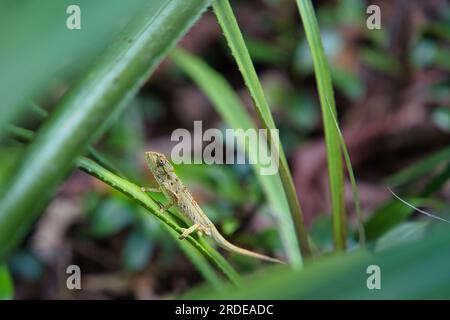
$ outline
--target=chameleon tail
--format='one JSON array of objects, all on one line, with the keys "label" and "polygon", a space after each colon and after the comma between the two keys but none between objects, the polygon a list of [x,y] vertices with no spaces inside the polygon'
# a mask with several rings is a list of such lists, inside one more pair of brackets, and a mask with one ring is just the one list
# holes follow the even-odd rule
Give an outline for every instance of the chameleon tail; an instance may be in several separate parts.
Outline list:
[{"label": "chameleon tail", "polygon": [[286,264],[284,261],[261,254],[245,249],[239,247],[227,241],[219,232],[216,228],[214,228],[211,233],[211,237],[223,248],[232,252],[238,253],[242,255],[244,255],[262,260],[270,262],[282,264]]}]

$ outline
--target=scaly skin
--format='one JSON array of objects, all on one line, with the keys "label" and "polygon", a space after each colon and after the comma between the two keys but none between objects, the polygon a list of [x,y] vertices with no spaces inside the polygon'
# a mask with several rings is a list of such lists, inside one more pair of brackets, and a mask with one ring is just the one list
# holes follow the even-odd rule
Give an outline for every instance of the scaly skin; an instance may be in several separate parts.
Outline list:
[{"label": "scaly skin", "polygon": [[160,212],[164,212],[172,206],[176,206],[179,210],[187,219],[193,223],[191,227],[184,229],[180,239],[184,239],[193,232],[197,231],[200,235],[205,234],[211,237],[223,248],[236,253],[267,261],[284,264],[283,261],[241,248],[234,245],[227,241],[219,232],[194,199],[188,190],[177,176],[172,166],[164,155],[156,152],[146,152],[146,157],[147,163],[159,186],[156,190],[152,189],[142,188],[143,191],[149,191],[162,192],[169,201],[168,204],[160,208]]}]

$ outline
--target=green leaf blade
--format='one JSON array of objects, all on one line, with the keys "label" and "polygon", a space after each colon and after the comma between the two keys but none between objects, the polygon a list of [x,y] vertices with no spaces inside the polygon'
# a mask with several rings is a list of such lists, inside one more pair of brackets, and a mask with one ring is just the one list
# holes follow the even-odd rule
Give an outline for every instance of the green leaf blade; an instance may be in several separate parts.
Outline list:
[{"label": "green leaf blade", "polygon": [[[272,130],[276,129],[274,121],[261,84],[258,77],[237,22],[228,0],[213,1],[213,6],[214,12],[227,40],[229,46],[238,66],[245,83],[252,98],[260,121],[264,129]],[[274,156],[278,161],[283,190],[287,199],[290,213],[301,254],[309,255],[311,252],[307,233],[302,212],[288,164],[283,148],[280,146],[279,150],[273,150]],[[268,143],[271,144],[271,135],[267,134]]]},{"label": "green leaf blade", "polygon": [[[213,69],[200,59],[192,55],[181,49],[177,49],[170,55],[179,68],[192,78],[193,80],[211,101],[216,110],[221,116],[230,128],[247,130],[248,129],[257,129],[256,125],[247,112],[245,107],[224,77]],[[298,250],[298,244],[292,222],[288,214],[289,210],[289,206],[284,193],[279,192],[283,187],[279,175],[262,175],[260,172],[261,167],[260,163],[256,162],[252,166],[254,172],[278,220],[278,225],[279,233],[281,238],[289,260],[293,266],[297,266],[301,265],[301,257]],[[244,144],[247,154],[257,154],[257,145]]]},{"label": "green leaf blade", "polygon": [[[169,217],[159,211],[159,205],[150,197],[144,192],[142,192],[140,187],[129,181],[123,178],[118,176],[102,167],[90,159],[80,156],[77,160],[78,167],[87,173],[97,178],[125,195],[133,201],[146,209],[163,223],[164,226],[170,229],[170,234],[178,241],[178,236],[182,234],[183,230]],[[212,249],[204,246],[192,236],[188,236],[181,245],[184,252],[187,250],[195,250],[214,265],[236,286],[239,282],[239,276],[232,266],[227,263],[224,259],[218,259],[216,254],[212,253]],[[198,254],[190,252],[188,256],[194,264],[198,264],[197,266],[200,271],[206,271],[202,274],[217,287],[220,282],[213,274],[209,268],[205,263],[205,261],[201,260]]]},{"label": "green leaf blade", "polygon": [[335,249],[339,251],[345,250],[347,237],[345,204],[344,197],[344,176],[342,159],[341,144],[338,131],[335,124],[337,117],[330,70],[324,51],[320,36],[319,28],[312,4],[310,0],[297,0],[297,4],[302,20],[307,39],[311,52],[313,60],[322,112],[322,117],[324,125],[326,150],[327,150],[327,156],[328,172],[332,206],[333,226]]}]

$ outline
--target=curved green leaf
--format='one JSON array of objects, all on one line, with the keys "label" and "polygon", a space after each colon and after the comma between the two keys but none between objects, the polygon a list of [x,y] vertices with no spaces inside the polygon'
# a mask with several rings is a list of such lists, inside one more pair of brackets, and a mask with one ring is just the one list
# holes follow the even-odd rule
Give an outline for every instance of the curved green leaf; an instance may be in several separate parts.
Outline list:
[{"label": "curved green leaf", "polygon": [[76,156],[107,127],[117,113],[121,111],[126,104],[152,72],[168,50],[174,43],[198,17],[209,4],[208,0],[165,0],[155,12],[155,4],[144,6],[117,40],[99,59],[81,81],[67,92],[38,133],[30,145],[16,174],[11,181],[0,203],[0,261],[4,258],[14,245],[23,238],[31,224],[42,210],[51,193],[73,166],[73,162]]},{"label": "curved green leaf", "polygon": [[[167,227],[171,229],[171,234],[175,236],[181,235],[184,231],[170,218],[159,211],[159,205],[150,197],[144,192],[142,192],[140,187],[129,181],[122,178],[103,168],[88,158],[80,157],[77,160],[77,164],[80,169],[93,176],[94,176],[122,193],[138,204],[146,209],[163,223]],[[203,255],[225,275],[232,283],[237,284],[239,283],[239,276],[233,268],[227,263],[222,260],[217,259],[217,256],[211,253],[211,249],[200,244],[192,235],[186,238],[187,242],[194,248]],[[188,256],[196,258],[191,261],[198,261],[198,257],[193,253]],[[213,278],[208,279],[214,284],[218,284],[217,279]],[[212,275],[209,271],[204,274],[210,276]],[[205,266],[200,266],[203,271]]]}]

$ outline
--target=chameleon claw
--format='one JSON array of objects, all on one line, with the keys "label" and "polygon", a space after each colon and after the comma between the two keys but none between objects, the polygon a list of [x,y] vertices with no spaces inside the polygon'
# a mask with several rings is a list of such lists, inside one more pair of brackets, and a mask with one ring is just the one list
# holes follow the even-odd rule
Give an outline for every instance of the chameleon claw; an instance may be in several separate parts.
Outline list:
[{"label": "chameleon claw", "polygon": [[183,240],[184,239],[188,236],[187,231],[187,229],[185,228],[181,228],[182,232],[183,231],[181,235],[179,236],[179,240]]},{"label": "chameleon claw", "polygon": [[159,210],[161,214],[162,213],[163,213],[169,209],[173,206],[173,202],[169,203],[167,205],[161,206]]}]

